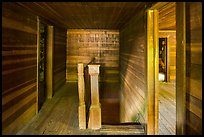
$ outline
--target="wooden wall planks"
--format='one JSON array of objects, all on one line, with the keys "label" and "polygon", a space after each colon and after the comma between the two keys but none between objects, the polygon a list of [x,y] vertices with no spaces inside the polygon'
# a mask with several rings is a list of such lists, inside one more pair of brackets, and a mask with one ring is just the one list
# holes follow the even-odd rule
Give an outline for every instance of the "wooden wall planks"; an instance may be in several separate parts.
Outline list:
[{"label": "wooden wall planks", "polygon": [[158,9],[159,15],[159,30],[176,30],[176,6],[175,7],[176,2],[168,2],[167,4]]},{"label": "wooden wall planks", "polygon": [[77,63],[84,63],[85,65],[89,63],[94,57],[95,59],[95,63],[100,63],[101,67],[100,68],[100,82],[119,82],[119,50],[119,31],[115,30],[96,30],[92,29],[88,30],[73,29],[68,29],[67,34],[67,47],[66,52],[67,50],[66,65],[66,80],[69,81],[77,81]]},{"label": "wooden wall planks", "polygon": [[2,6],[2,134],[13,134],[23,126],[35,115],[36,111],[36,89],[37,67],[37,25],[37,21],[36,16],[30,14],[24,9],[16,4],[12,3],[3,3]]},{"label": "wooden wall planks", "polygon": [[186,31],[187,37],[186,35],[187,49],[186,57],[187,63],[187,81],[186,86],[187,84],[186,91],[187,89],[186,100],[186,109],[187,107],[186,114],[186,124],[187,122],[186,129],[186,134],[202,134],[202,3],[200,2],[195,2],[190,3],[186,3]]},{"label": "wooden wall planks", "polygon": [[[37,77],[37,16],[32,14],[18,4],[14,3],[3,3],[2,16],[2,81],[2,129],[3,127],[2,134],[14,134],[28,122],[37,112],[36,108],[37,96],[37,85],[36,81]],[[56,26],[54,26],[54,57],[53,76],[54,82],[53,84],[55,93],[65,82],[66,70],[66,29]]]},{"label": "wooden wall planks", "polygon": [[146,55],[145,51],[146,45],[146,19],[144,15],[146,14],[144,10],[141,10],[135,17],[131,19],[125,27],[120,30],[120,59],[119,57],[120,63],[120,79],[121,91],[120,114],[120,118],[121,122],[138,122],[145,123],[146,113],[146,102],[145,98],[146,82],[146,73],[145,69],[146,65]]}]

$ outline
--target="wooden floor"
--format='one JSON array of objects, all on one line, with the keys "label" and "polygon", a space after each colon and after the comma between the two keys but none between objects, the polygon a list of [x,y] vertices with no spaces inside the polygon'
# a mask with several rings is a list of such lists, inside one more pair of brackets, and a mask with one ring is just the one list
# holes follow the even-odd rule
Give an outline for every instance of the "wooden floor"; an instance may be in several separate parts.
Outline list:
[{"label": "wooden floor", "polygon": [[[88,129],[84,130],[78,130],[78,98],[77,83],[66,83],[66,85],[61,88],[54,96],[52,99],[46,101],[39,112],[39,114],[34,117],[24,128],[17,133],[17,135],[113,135],[126,135],[128,134],[133,135],[144,134],[144,129],[141,125],[133,124],[119,124],[119,101],[116,96],[117,90],[110,92],[110,86],[109,88],[103,85],[103,89],[99,88],[105,93],[100,95],[101,96],[102,118],[103,123],[101,130],[92,130]],[[109,90],[109,94],[106,94],[105,90]],[[105,124],[108,122],[109,120],[109,124]],[[110,85],[114,86],[113,84]]]},{"label": "wooden floor", "polygon": [[[89,129],[83,130],[78,130],[78,98],[77,83],[66,83],[55,95],[52,99],[46,100],[42,108],[39,112],[39,114],[34,117],[24,128],[17,133],[19,135],[48,135],[52,134],[59,135],[94,135],[92,134],[101,135],[105,135],[116,134],[120,135],[127,134],[144,134],[144,128],[139,125],[131,124],[133,125],[121,125],[119,122],[119,110],[118,89],[117,90],[118,85],[111,84],[111,86],[101,85],[100,88],[100,98],[102,113],[102,129],[93,131]],[[159,135],[174,135],[175,133],[176,118],[175,97],[175,88],[174,84],[170,83],[166,83],[160,82],[159,110]],[[116,126],[112,125],[118,125]]]},{"label": "wooden floor", "polygon": [[175,82],[168,83],[164,82],[159,82],[160,89],[159,94],[159,135],[175,135],[176,133],[175,128],[176,130],[176,108],[175,91]]}]

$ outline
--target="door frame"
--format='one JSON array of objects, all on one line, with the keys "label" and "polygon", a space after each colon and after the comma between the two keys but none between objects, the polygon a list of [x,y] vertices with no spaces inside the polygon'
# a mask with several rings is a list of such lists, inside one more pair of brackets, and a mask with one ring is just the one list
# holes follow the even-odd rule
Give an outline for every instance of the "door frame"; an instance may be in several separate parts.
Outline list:
[{"label": "door frame", "polygon": [[47,98],[50,99],[52,98],[54,93],[53,92],[53,67],[54,61],[53,63],[54,55],[53,53],[54,49],[54,27],[50,25],[48,25],[47,28],[47,38],[46,53],[46,86],[47,86],[46,90]]},{"label": "door frame", "polygon": [[166,40],[165,53],[165,72],[166,70],[165,74],[165,78],[164,82],[169,82],[170,81],[169,78],[170,80],[169,69],[169,65],[170,67],[169,62],[169,45],[168,47],[169,43],[168,45],[169,39],[169,37],[162,36],[158,36],[158,39],[163,38],[167,39]]},{"label": "door frame", "polygon": [[186,3],[184,2],[177,2],[176,5],[176,48],[176,134],[179,135],[184,135],[186,132]]},{"label": "door frame", "polygon": [[[47,25],[47,36],[45,48],[46,50],[45,54],[46,58],[46,67],[45,71],[46,89],[46,98],[48,99],[52,98],[53,94],[53,60],[54,56],[53,58],[54,43],[53,45],[54,39],[53,40],[54,31],[53,26],[49,25]],[[39,66],[40,48],[40,19],[38,15],[37,18],[37,71],[36,88],[36,114],[38,114],[38,105],[39,99],[38,101],[39,92],[38,87],[40,86],[38,85],[39,79]]]},{"label": "door frame", "polygon": [[147,65],[146,63],[147,69],[147,73],[146,71],[147,79],[147,87],[146,91],[147,99],[147,134],[149,135],[153,135],[158,134],[158,98],[159,88],[158,84],[159,64],[159,52],[158,33],[158,20],[159,14],[158,16],[158,11],[154,9],[151,9],[147,10]]},{"label": "door frame", "polygon": [[[158,65],[157,59],[158,55],[156,55],[152,54],[154,53],[158,54],[158,48],[156,40],[158,40],[158,16],[157,9],[158,9],[168,3],[169,2],[158,2],[158,3],[154,5],[154,6],[147,10],[147,65],[147,70],[146,74],[147,78],[147,101],[148,103],[147,108],[148,106],[147,115],[147,134],[158,134],[158,93],[159,91],[157,78],[156,78],[158,75],[157,71]],[[184,2],[176,2],[176,134],[179,135],[185,135],[186,129],[186,3]],[[154,67],[157,66],[156,68]]]},{"label": "door frame", "polygon": [[[170,57],[170,36],[168,35],[160,36],[159,34],[159,38],[167,38],[167,82],[171,82],[170,71],[170,60],[171,62]],[[173,30],[159,30],[159,33],[162,32],[160,33],[165,32],[177,32]]]}]

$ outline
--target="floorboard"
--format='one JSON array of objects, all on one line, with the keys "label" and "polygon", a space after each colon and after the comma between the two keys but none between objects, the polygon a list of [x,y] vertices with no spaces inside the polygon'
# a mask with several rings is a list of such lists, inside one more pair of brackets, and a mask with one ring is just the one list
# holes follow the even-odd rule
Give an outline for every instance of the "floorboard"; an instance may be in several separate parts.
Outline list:
[{"label": "floorboard", "polygon": [[[121,135],[126,134],[144,134],[144,130],[133,126],[128,127],[123,125],[120,129],[120,125],[114,126],[110,124],[119,124],[119,111],[118,88],[116,88],[120,86],[112,84],[110,88],[106,85],[101,84],[100,89],[100,101],[102,108],[102,126],[101,130],[94,131],[89,129],[83,130],[78,130],[78,98],[77,83],[71,82],[73,83],[67,83],[54,95],[52,99],[46,100],[38,114],[21,130],[16,134],[21,135],[81,135],[112,135],[117,134]],[[175,135],[176,116],[175,89],[175,85],[171,83],[160,82],[159,105],[159,135]]]},{"label": "floorboard", "polygon": [[160,89],[159,92],[159,135],[175,135],[176,133],[176,102],[175,91],[176,93],[175,87],[175,83],[173,83],[159,82]]},{"label": "floorboard", "polygon": [[133,135],[144,134],[144,128],[140,125],[121,125],[119,122],[119,100],[117,99],[118,89],[113,87],[120,87],[117,85],[111,84],[111,88],[107,88],[109,87],[104,85],[100,88],[101,90],[100,101],[102,108],[102,120],[103,118],[102,128],[99,130],[89,130],[91,129],[80,130],[78,127],[78,98],[77,83],[71,82],[67,83],[56,92],[52,99],[46,100],[38,114],[21,130],[16,135],[128,135],[126,134]]}]

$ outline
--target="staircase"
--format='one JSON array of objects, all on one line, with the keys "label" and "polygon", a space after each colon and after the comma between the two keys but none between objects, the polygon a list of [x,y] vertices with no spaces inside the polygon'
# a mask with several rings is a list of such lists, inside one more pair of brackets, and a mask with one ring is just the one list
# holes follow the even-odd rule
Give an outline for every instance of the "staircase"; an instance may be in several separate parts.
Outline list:
[{"label": "staircase", "polygon": [[146,134],[143,126],[139,124],[131,124],[127,123],[126,125],[126,123],[124,124],[110,125],[106,124],[102,124],[102,125],[101,129],[96,130],[88,129],[73,129],[68,131],[67,134],[70,135],[144,135]]},{"label": "staircase", "polygon": [[116,125],[102,125],[102,127],[99,132],[102,134],[107,135],[144,135],[145,133],[144,127],[142,125],[138,124],[118,124]]},{"label": "staircase", "polygon": [[[102,123],[101,116],[101,104],[106,105],[108,100],[102,100],[102,102],[99,101],[99,84],[98,80],[99,70],[100,65],[98,64],[91,64],[87,65],[88,67],[88,71],[86,66],[85,68],[83,63],[79,63],[78,66],[78,94],[79,98],[78,115],[79,129],[72,129],[68,131],[67,130],[67,134],[80,135],[144,135],[145,133],[144,127],[140,124],[135,123],[131,123],[107,124]],[[102,112],[112,112],[110,105],[108,108],[111,110],[106,110],[102,109]],[[110,104],[114,100],[110,99],[109,102],[109,106]],[[109,122],[113,122],[114,118],[107,121]],[[119,104],[118,99],[115,103],[115,104]],[[119,116],[117,113],[114,115]],[[107,115],[108,117],[111,115]],[[88,98],[87,96],[88,93]],[[84,105],[86,104],[87,106]]]}]

